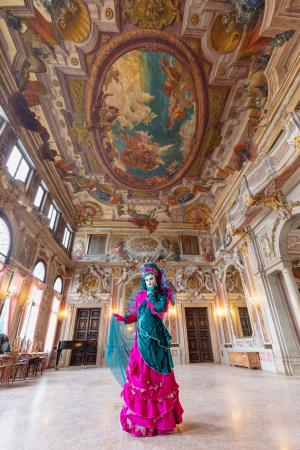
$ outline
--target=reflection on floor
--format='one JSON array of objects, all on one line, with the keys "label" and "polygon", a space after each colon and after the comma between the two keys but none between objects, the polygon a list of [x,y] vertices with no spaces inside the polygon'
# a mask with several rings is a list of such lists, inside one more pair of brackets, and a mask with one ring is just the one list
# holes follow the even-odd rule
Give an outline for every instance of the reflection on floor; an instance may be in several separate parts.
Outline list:
[{"label": "reflection on floor", "polygon": [[0,391],[0,450],[42,450],[46,449],[65,450],[93,450],[178,449],[275,450],[300,450],[300,378],[280,376],[259,371],[209,364],[199,364],[176,367],[176,376],[181,389],[181,401],[185,410],[184,421],[177,432],[172,435],[152,438],[133,438],[120,430],[118,416],[121,405],[118,385],[107,368],[75,369],[71,368],[63,369],[58,372],[51,370],[46,371],[42,377]]}]

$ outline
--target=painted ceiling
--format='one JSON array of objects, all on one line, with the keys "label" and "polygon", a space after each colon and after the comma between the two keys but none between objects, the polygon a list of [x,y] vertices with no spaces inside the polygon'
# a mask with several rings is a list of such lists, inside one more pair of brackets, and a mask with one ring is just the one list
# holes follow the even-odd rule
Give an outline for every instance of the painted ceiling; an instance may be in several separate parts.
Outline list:
[{"label": "painted ceiling", "polygon": [[193,223],[195,227],[206,228],[211,224],[210,212],[227,181],[242,169],[244,164],[255,159],[258,152],[252,137],[264,115],[268,92],[264,71],[274,49],[283,45],[293,36],[293,30],[273,36],[264,36],[261,32],[265,3],[261,0],[199,1],[155,0],[100,0],[2,0],[1,5],[1,39],[5,41],[17,88],[38,120],[48,132],[40,157],[51,162],[65,185],[78,212],[78,221],[82,224],[101,218],[138,221],[146,220]]}]

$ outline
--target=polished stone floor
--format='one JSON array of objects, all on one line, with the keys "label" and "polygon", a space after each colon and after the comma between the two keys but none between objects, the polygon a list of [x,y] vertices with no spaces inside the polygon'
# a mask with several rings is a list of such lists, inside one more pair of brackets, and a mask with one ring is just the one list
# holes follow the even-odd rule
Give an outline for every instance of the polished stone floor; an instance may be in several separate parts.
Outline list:
[{"label": "polished stone floor", "polygon": [[274,450],[300,450],[300,378],[274,375],[266,372],[209,364],[200,364],[176,367],[176,377],[181,389],[181,401],[185,410],[184,421],[177,432],[171,435],[151,438],[134,438],[121,431],[118,422],[118,416],[121,405],[118,385],[107,368],[92,368],[86,369],[68,368],[58,371],[48,370],[40,377],[24,383],[17,383],[12,387],[0,390],[0,450],[42,450],[46,449],[65,450],[92,450],[179,449]]}]

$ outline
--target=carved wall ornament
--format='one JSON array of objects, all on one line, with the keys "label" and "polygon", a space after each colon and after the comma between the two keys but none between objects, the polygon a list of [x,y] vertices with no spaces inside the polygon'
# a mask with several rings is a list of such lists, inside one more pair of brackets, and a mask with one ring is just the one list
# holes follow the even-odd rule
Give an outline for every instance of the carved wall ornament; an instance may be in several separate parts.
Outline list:
[{"label": "carved wall ornament", "polygon": [[253,206],[268,206],[282,218],[289,218],[291,215],[292,205],[285,200],[280,190],[276,190],[269,194],[265,194],[265,193],[253,195],[254,194],[249,194],[246,201],[248,206],[252,207]]},{"label": "carved wall ornament", "polygon": [[[223,248],[219,250],[219,256],[223,258],[223,261],[224,267],[231,265],[232,265],[238,268],[242,271],[245,271],[245,268],[242,254],[240,249],[236,247],[233,251],[229,252],[225,249]],[[217,275],[219,279],[223,278],[224,274],[224,270],[222,271],[218,271]]]},{"label": "carved wall ornament", "polygon": [[237,293],[244,294],[243,286],[242,284],[241,277],[237,269],[233,266],[229,266],[226,271],[226,288],[228,293]]},{"label": "carved wall ornament", "polygon": [[244,239],[246,243],[251,243],[252,241],[252,237],[249,231],[247,231],[246,227],[241,227],[239,228],[230,228],[229,233],[232,236],[239,236]]},{"label": "carved wall ornament", "polygon": [[146,29],[161,29],[170,25],[175,21],[180,22],[180,7],[179,0],[126,0],[123,10],[124,17],[128,17],[132,23]]},{"label": "carved wall ornament", "polygon": [[260,238],[260,242],[263,253],[264,256],[267,261],[269,261],[273,258],[274,254],[274,248],[272,244],[272,240],[271,239],[267,233],[264,233]]},{"label": "carved wall ornament", "polygon": [[97,264],[90,264],[84,272],[79,275],[77,290],[77,293],[84,295],[87,299],[91,297],[96,297],[100,293],[106,293],[110,292],[110,273],[106,272],[104,268]]},{"label": "carved wall ornament", "polygon": [[178,293],[184,292],[188,292],[194,296],[198,296],[205,291],[214,292],[214,290],[211,272],[207,271],[204,272],[198,265],[196,266],[189,266],[176,270],[174,279],[175,283],[175,287]]}]

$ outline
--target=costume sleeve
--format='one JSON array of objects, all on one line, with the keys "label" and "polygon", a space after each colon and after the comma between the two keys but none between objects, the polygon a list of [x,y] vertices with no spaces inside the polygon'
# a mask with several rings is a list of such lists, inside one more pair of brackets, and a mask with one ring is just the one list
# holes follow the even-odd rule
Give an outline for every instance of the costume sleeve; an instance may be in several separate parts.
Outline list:
[{"label": "costume sleeve", "polygon": [[137,321],[137,313],[132,313],[134,314],[129,314],[127,315],[126,313],[125,318],[125,324],[130,324]]}]

